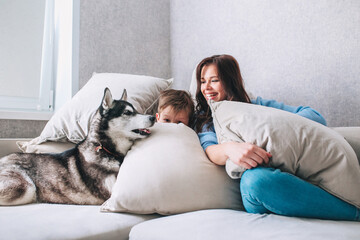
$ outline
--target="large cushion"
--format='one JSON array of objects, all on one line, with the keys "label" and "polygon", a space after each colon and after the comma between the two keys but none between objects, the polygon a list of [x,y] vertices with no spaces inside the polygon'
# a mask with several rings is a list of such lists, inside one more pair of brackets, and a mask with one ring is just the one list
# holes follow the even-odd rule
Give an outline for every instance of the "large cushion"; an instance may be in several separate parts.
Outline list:
[{"label": "large cushion", "polygon": [[25,145],[22,145],[23,151],[30,145],[39,144],[48,141],[67,141],[77,143],[83,140],[86,136],[88,132],[90,121],[96,110],[100,105],[103,95],[105,87],[108,87],[111,91],[113,98],[117,99],[121,98],[124,89],[127,89],[128,99],[140,113],[153,114],[156,109],[157,100],[161,91],[170,88],[173,81],[172,79],[167,80],[148,76],[113,73],[99,73],[94,75],[86,84],[75,96],[60,109],[56,112],[46,125],[40,136],[34,139]]},{"label": "large cushion", "polygon": [[[278,168],[284,171],[295,175],[309,182],[319,186],[334,195],[360,208],[360,167],[355,152],[346,140],[337,132],[325,126],[300,116],[284,111],[268,107],[245,103],[237,102],[221,101],[223,102],[211,102],[215,129],[220,143],[229,141],[248,142],[255,144],[259,146],[272,154],[272,159],[270,162],[270,167]],[[228,160],[226,164],[227,172],[234,177],[234,172],[242,172],[243,170]]]},{"label": "large cushion", "polygon": [[204,210],[159,218],[143,222],[136,225],[132,228],[129,237],[132,240],[212,240],[279,240],[341,240],[351,240],[358,239],[360,235],[360,223],[347,221],[334,221],[288,217],[272,214],[252,214],[241,211],[236,211],[224,209],[214,209],[212,210]]},{"label": "large cushion", "polygon": [[121,167],[111,196],[101,207],[102,211],[143,213],[141,214],[157,213],[165,215],[187,212],[202,209],[220,208],[243,209],[239,189],[239,181],[230,179],[226,174],[223,167],[217,166],[208,160],[199,142],[197,134],[191,129],[183,124],[157,123],[151,128],[152,134],[147,138],[136,142],[127,154]]},{"label": "large cushion", "polygon": [[16,240],[28,239],[33,240],[66,239],[102,239],[116,239],[121,240],[128,239],[131,228],[135,225],[141,222],[159,217],[159,215],[143,215],[104,213],[99,212],[99,206],[79,205],[55,204],[32,204],[17,206],[0,206],[0,225],[1,239]]}]

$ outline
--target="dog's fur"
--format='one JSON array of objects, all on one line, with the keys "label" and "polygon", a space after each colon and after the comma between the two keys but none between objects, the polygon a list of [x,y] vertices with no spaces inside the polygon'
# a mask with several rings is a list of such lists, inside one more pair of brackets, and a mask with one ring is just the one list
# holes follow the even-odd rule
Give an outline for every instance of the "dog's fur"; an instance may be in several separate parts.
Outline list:
[{"label": "dog's fur", "polygon": [[126,90],[120,100],[114,100],[111,95],[110,90],[106,88],[101,104],[91,121],[90,129],[87,137],[73,148],[62,153],[54,154],[14,153],[0,159],[0,205],[17,205],[38,202],[97,205],[101,204],[110,197],[112,188],[115,182],[117,174],[124,157],[136,139],[145,138],[150,132],[147,128],[152,126],[156,120],[154,116],[138,114],[130,103],[126,102]]}]

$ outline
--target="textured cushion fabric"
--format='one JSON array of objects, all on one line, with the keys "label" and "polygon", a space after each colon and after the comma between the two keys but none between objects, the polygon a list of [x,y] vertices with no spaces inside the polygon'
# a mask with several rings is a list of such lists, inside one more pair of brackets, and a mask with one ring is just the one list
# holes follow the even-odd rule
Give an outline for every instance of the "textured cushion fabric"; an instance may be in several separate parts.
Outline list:
[{"label": "textured cushion fabric", "polygon": [[280,240],[308,240],[312,239],[321,240],[337,239],[346,240],[358,239],[360,235],[360,223],[347,221],[333,221],[288,217],[271,214],[252,214],[241,211],[228,210],[224,209],[216,209],[212,210],[203,210],[155,219],[140,223],[132,228],[130,234],[130,240],[188,240],[193,239],[220,240],[233,240],[237,239],[246,240],[261,240],[265,239]]},{"label": "textured cushion fabric", "polygon": [[[268,107],[232,101],[223,101],[221,102],[211,102],[215,129],[220,143],[229,141],[248,142],[255,144],[259,146],[272,154],[272,159],[270,162],[270,167],[278,168],[286,172],[292,173],[301,178],[320,187],[338,197],[360,208],[360,167],[355,152],[346,140],[337,132],[325,126],[300,116],[284,111]],[[240,172],[244,171],[228,159],[226,168],[229,175],[233,176],[234,172]]]},{"label": "textured cushion fabric", "polygon": [[46,125],[39,137],[32,140],[27,144],[39,144],[46,141],[69,141],[74,143],[78,143],[85,138],[88,132],[90,120],[99,106],[104,93],[104,90],[107,86],[111,91],[113,98],[117,99],[121,98],[124,89],[127,89],[128,99],[140,113],[147,113],[152,114],[156,106],[159,93],[163,90],[170,88],[173,80],[169,80],[147,76],[112,73],[99,73],[94,75],[86,84],[75,96],[60,109],[53,116]]},{"label": "textured cushion fabric", "polygon": [[9,239],[13,240],[20,239],[34,239],[38,240],[53,239],[120,239],[124,240],[128,238],[129,232],[134,225],[147,220],[159,217],[159,215],[137,215],[129,214],[101,213],[98,206],[71,205],[53,204],[32,204],[28,205],[6,207],[0,206],[0,225],[1,239]]},{"label": "textured cushion fabric", "polygon": [[223,167],[218,166],[209,161],[200,145],[197,135],[193,130],[183,124],[157,123],[151,128],[152,134],[147,138],[136,142],[126,156],[120,170],[110,198],[102,206],[101,211],[144,213],[142,214],[156,213],[167,215],[203,209],[220,208],[243,209],[239,189],[239,181],[230,179],[226,174]]}]

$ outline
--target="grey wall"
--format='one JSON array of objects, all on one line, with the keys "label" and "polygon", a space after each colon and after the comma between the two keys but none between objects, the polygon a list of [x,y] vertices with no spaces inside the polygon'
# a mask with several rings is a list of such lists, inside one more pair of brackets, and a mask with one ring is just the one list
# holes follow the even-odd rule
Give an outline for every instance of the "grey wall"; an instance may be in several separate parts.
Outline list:
[{"label": "grey wall", "polygon": [[81,14],[80,19],[80,56],[79,60],[80,64],[79,75],[81,88],[86,83],[91,76],[93,72],[112,72],[148,75],[158,77],[167,78],[171,78],[170,57],[170,5],[169,0],[109,0],[105,1],[91,0],[82,0],[80,3]]},{"label": "grey wall", "polygon": [[47,122],[47,121],[24,120],[15,120],[1,119],[0,122],[0,138],[33,138],[39,136],[42,130],[45,126]]},{"label": "grey wall", "polygon": [[170,9],[171,23],[171,52],[172,74],[175,79],[175,88],[188,88],[192,72],[196,64],[205,57],[215,54],[227,53],[232,55],[238,60],[246,84],[246,88],[255,95],[265,98],[279,100],[291,105],[308,105],[320,111],[328,121],[329,126],[360,126],[360,27],[360,1],[356,0],[294,0],[290,1],[286,0],[199,0],[195,1],[179,0],[172,0]]}]

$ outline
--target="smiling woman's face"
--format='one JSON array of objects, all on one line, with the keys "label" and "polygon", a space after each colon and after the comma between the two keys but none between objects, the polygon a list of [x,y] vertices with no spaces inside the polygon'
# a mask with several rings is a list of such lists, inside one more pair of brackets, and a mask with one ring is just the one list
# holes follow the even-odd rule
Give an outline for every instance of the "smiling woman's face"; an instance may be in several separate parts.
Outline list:
[{"label": "smiling woman's face", "polygon": [[207,101],[211,99],[217,102],[217,101],[221,101],[226,99],[226,94],[222,84],[219,78],[218,77],[217,69],[215,65],[211,64],[206,66],[205,65],[202,69],[201,74],[201,91],[204,97]]}]

